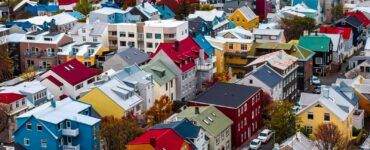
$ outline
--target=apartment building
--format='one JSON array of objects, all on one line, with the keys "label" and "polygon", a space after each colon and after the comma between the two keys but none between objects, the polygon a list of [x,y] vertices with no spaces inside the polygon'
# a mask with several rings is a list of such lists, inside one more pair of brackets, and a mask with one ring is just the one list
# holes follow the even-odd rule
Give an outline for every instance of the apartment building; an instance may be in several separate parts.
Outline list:
[{"label": "apartment building", "polygon": [[102,45],[107,47],[108,45],[108,25],[107,23],[103,23],[98,22],[94,23],[78,23],[67,33],[74,39],[72,40],[78,44],[81,44],[87,42],[92,42],[96,43],[97,42],[102,44]]}]

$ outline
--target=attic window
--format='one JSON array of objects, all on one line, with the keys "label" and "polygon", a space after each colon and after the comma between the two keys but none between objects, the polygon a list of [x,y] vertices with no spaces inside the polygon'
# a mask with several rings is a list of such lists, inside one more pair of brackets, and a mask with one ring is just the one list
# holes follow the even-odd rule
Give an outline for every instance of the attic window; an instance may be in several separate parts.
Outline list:
[{"label": "attic window", "polygon": [[216,117],[216,114],[215,113],[211,113],[212,115],[212,116]]},{"label": "attic window", "polygon": [[207,117],[211,122],[215,121],[210,117]]},{"label": "attic window", "polygon": [[323,107],[319,104],[314,107]]},{"label": "attic window", "polygon": [[208,125],[210,125],[210,123],[206,120],[205,119],[202,121]]}]

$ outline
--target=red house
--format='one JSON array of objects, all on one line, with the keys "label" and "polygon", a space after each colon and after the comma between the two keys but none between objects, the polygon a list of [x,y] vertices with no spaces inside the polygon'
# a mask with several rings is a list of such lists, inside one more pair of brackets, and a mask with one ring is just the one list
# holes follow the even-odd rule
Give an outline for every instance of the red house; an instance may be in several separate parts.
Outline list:
[{"label": "red house", "polygon": [[199,106],[210,105],[214,106],[217,108],[233,121],[232,130],[232,145],[233,149],[237,148],[243,144],[250,139],[252,135],[256,134],[258,130],[262,127],[261,104],[263,96],[262,95],[263,93],[261,88],[236,84],[228,83],[216,83],[207,91],[199,95],[195,100],[189,101],[189,105]]},{"label": "red house", "polygon": [[368,17],[367,19],[367,17],[363,12],[359,11],[356,11],[352,12],[348,12],[344,15],[348,16],[352,16],[359,20],[362,24],[364,27],[369,27],[370,25],[370,21]]}]

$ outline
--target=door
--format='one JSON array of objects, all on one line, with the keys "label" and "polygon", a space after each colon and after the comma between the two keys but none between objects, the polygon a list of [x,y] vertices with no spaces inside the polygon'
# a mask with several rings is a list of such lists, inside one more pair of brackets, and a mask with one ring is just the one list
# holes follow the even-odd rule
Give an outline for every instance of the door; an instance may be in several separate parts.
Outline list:
[{"label": "door", "polygon": [[71,122],[70,121],[66,121],[66,128],[69,129],[71,128]]},{"label": "door", "polygon": [[67,143],[68,145],[72,145],[72,138],[68,136],[67,139]]}]

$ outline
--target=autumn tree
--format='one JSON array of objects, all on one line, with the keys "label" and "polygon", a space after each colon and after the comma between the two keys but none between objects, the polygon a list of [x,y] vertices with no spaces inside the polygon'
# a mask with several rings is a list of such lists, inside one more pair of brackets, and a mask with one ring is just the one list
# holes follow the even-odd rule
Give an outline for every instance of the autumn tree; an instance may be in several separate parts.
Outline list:
[{"label": "autumn tree", "polygon": [[299,17],[295,16],[297,17],[287,18],[282,18],[281,23],[282,29],[284,29],[285,34],[287,41],[289,41],[295,39],[299,39],[300,36],[303,35],[304,31],[307,31],[312,32],[315,28],[315,20],[311,18],[307,17]]},{"label": "autumn tree", "polygon": [[286,100],[278,100],[271,102],[267,107],[267,118],[264,120],[267,127],[268,127],[275,132],[275,134],[276,142],[279,143],[291,136],[295,134],[297,130],[297,126],[296,125],[298,121],[298,119],[293,111],[293,103],[290,102]]},{"label": "autumn tree", "polygon": [[[9,53],[5,50],[0,50],[0,81],[4,81],[12,78],[13,74],[13,60],[9,57]],[[1,46],[0,49],[2,49]]]},{"label": "autumn tree", "polygon": [[145,131],[141,128],[140,128],[138,123],[136,119],[132,117],[116,118],[112,116],[107,116],[109,117],[103,117],[101,121],[100,129],[99,134],[101,141],[102,139],[105,145],[104,149],[113,150],[120,150],[125,149],[125,145],[130,141],[144,132]]},{"label": "autumn tree", "polygon": [[126,10],[124,9],[127,9],[128,7],[132,7],[136,5],[136,0],[126,0],[123,2],[122,9]]},{"label": "autumn tree", "polygon": [[331,9],[332,19],[332,21],[334,21],[338,20],[344,16],[343,8],[343,4],[339,4],[335,6]]},{"label": "autumn tree", "polygon": [[81,13],[85,15],[88,15],[93,8],[92,9],[92,4],[88,1],[90,0],[79,0],[79,1],[74,8],[75,10],[80,12]]},{"label": "autumn tree", "polygon": [[161,96],[160,99],[155,100],[154,105],[145,113],[147,120],[148,125],[152,126],[163,121],[172,115],[173,111],[172,106],[173,108],[173,103],[168,96],[164,95],[165,96]]},{"label": "autumn tree", "polygon": [[27,68],[20,76],[23,80],[27,81],[31,81],[31,80],[35,79],[37,72],[36,68],[33,66],[31,66]]},{"label": "autumn tree", "polygon": [[191,11],[191,7],[190,3],[186,0],[181,0],[180,4],[178,5],[182,7],[178,7],[175,11],[175,18],[178,20],[183,20],[189,15]]},{"label": "autumn tree", "polygon": [[7,105],[0,104],[0,119],[1,117],[0,122],[0,133],[2,133],[6,128],[7,130],[7,128],[9,124],[9,117],[10,119],[9,113],[10,109],[9,111],[9,107],[5,106]]},{"label": "autumn tree", "polygon": [[345,141],[342,134],[336,125],[331,123],[326,123],[318,126],[318,128],[315,132],[314,135],[317,142],[317,146],[321,149],[325,150],[329,150],[338,149],[338,148],[342,149],[347,146],[343,146],[343,144]]}]

